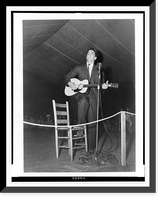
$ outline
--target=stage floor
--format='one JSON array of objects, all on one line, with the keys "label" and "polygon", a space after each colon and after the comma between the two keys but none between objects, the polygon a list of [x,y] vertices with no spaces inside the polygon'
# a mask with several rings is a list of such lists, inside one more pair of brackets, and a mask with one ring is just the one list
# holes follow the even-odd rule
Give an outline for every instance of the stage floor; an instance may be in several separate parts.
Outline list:
[{"label": "stage floor", "polygon": [[[118,161],[118,165],[114,165],[113,163],[103,164],[86,164],[88,163],[82,164],[79,160],[79,156],[84,153],[84,149],[78,150],[75,155],[73,162],[70,161],[70,157],[67,149],[62,149],[62,150],[58,159],[56,158],[54,138],[54,130],[50,129],[38,128],[35,127],[30,129],[25,127],[24,132],[24,172],[131,172],[135,171],[135,138],[133,133],[127,133],[127,166],[121,166],[120,135],[120,131],[110,131],[109,133],[111,140],[108,135],[106,138],[105,143],[103,143],[106,133],[103,129],[99,131],[99,136],[98,149],[102,148],[102,152],[106,152],[115,156]],[[111,144],[112,139],[112,147],[110,150]]]}]

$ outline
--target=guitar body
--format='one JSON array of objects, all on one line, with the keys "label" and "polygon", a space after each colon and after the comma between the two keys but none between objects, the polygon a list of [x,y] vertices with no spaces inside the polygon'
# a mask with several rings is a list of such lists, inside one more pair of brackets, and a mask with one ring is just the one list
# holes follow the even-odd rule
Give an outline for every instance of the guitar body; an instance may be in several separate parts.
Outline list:
[{"label": "guitar body", "polygon": [[70,81],[79,87],[78,88],[77,90],[72,90],[69,86],[65,86],[65,91],[64,92],[66,96],[72,96],[79,92],[81,93],[85,93],[87,91],[87,87],[82,87],[82,89],[80,89],[80,85],[88,85],[88,83],[89,83],[87,79],[86,79],[82,81],[81,81],[76,78],[71,78]]}]

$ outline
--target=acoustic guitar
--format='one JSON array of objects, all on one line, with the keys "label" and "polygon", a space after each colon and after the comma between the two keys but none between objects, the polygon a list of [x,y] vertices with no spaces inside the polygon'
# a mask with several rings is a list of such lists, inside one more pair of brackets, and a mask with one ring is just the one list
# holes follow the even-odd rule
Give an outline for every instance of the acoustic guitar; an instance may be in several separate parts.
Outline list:
[{"label": "acoustic guitar", "polygon": [[[76,90],[72,90],[71,87],[67,86],[65,86],[65,88],[64,92],[66,96],[72,96],[79,92],[81,93],[85,93],[87,91],[88,87],[96,87],[99,85],[95,84],[89,84],[89,81],[86,79],[85,79],[81,81],[79,79],[75,78],[71,78],[70,81],[77,86],[77,89]],[[118,88],[118,84],[116,83],[107,83],[106,81],[107,87],[116,88]]]}]

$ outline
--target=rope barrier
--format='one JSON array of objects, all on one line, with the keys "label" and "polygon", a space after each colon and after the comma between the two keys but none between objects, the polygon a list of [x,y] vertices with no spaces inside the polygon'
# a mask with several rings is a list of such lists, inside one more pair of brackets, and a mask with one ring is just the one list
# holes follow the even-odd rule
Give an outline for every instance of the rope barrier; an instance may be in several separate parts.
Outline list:
[{"label": "rope barrier", "polygon": [[135,115],[137,114],[125,111],[126,114]]},{"label": "rope barrier", "polygon": [[[25,121],[22,122],[25,124],[36,126],[44,127],[55,128],[55,127],[62,128],[60,127],[64,128],[62,127],[69,128],[81,126],[84,126],[93,124],[99,122],[104,121],[106,120],[114,117],[121,113],[121,111],[117,113],[105,118],[98,120],[86,123],[74,125],[56,125],[58,126],[53,125],[41,124],[33,123]],[[133,115],[134,115],[136,114],[124,111],[127,113]]]},{"label": "rope barrier", "polygon": [[[50,125],[42,124],[38,124],[25,121],[23,121],[24,124],[33,125],[34,126],[47,127],[51,127],[52,128],[56,126],[54,125]],[[63,125],[62,127],[64,127]],[[65,127],[67,127],[66,125]],[[59,127],[59,126],[58,125],[58,127]]]}]

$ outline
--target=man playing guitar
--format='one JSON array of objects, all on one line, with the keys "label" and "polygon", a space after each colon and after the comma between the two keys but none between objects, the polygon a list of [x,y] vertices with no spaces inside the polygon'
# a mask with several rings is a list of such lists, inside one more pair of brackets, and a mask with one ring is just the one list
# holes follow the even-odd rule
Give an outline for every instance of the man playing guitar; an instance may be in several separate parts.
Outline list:
[{"label": "man playing guitar", "polygon": [[[87,50],[86,59],[86,63],[79,66],[77,66],[68,73],[65,77],[65,85],[71,88],[72,92],[78,89],[79,85],[74,83],[75,82],[70,81],[71,79],[76,77],[81,81],[87,79],[90,85],[97,85],[98,83],[99,76],[98,75],[98,65],[93,64],[97,58],[98,54],[96,49],[92,48],[91,48]],[[78,104],[78,124],[82,124],[88,122],[95,121],[97,118],[97,97],[98,91],[97,87],[89,87],[86,91],[85,93],[76,93],[75,96],[76,99]],[[96,146],[96,124],[93,124],[88,126],[88,151],[91,155],[94,151]],[[102,89],[106,89],[108,88],[108,84],[104,82],[104,74],[102,71],[101,76],[101,85]],[[82,134],[81,132],[77,132],[78,135]],[[83,87],[82,83],[80,86]]]}]

